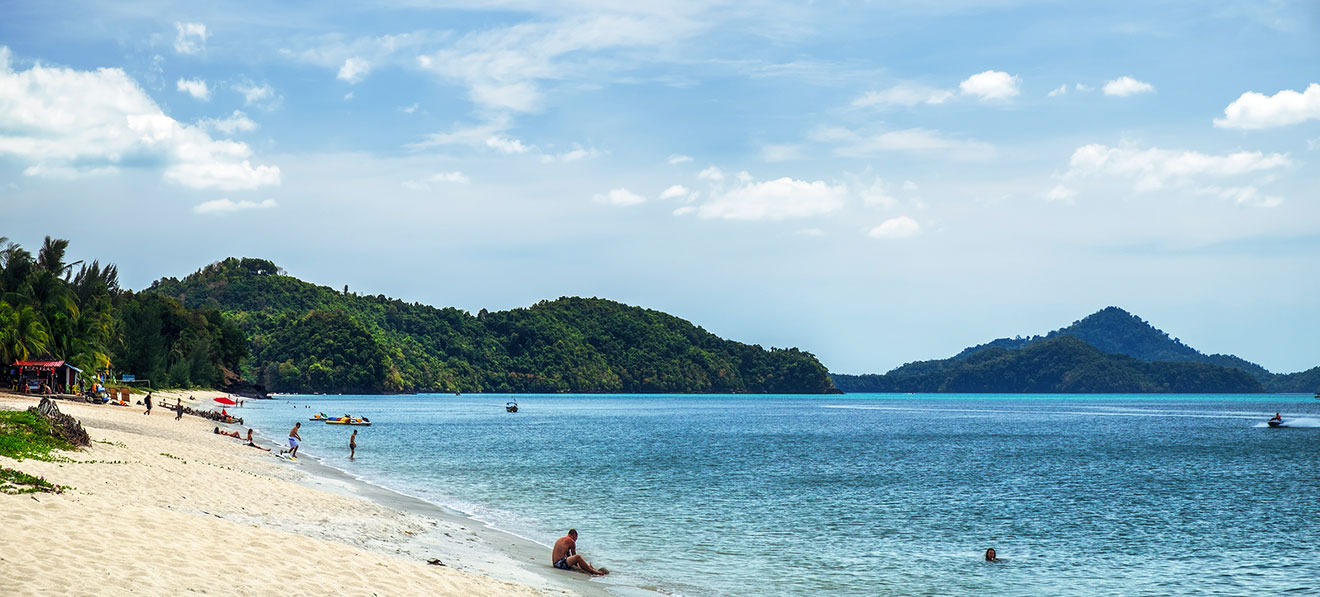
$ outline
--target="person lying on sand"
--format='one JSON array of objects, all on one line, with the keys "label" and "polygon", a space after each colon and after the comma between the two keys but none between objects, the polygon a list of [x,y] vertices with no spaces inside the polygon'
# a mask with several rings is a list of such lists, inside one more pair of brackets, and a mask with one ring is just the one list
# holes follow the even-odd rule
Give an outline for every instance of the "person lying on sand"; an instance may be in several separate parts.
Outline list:
[{"label": "person lying on sand", "polygon": [[254,443],[253,433],[253,429],[249,428],[246,439],[248,446],[260,449],[267,451],[270,451],[270,448],[266,448],[259,446]]},{"label": "person lying on sand", "polygon": [[564,570],[578,570],[596,576],[602,576],[609,573],[605,568],[595,569],[581,556],[576,554],[576,541],[578,534],[575,529],[570,529],[567,534],[556,541],[552,549],[552,562],[554,568]]},{"label": "person lying on sand", "polygon": [[231,437],[238,439],[242,436],[236,431],[220,431],[217,426],[214,430],[215,434]]}]

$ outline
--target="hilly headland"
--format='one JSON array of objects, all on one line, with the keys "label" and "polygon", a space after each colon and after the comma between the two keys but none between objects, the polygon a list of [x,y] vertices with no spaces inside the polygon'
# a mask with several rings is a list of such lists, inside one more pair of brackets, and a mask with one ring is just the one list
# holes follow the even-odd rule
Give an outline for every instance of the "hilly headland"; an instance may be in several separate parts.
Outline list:
[{"label": "hilly headland", "polygon": [[723,339],[690,322],[662,312],[596,298],[565,297],[507,311],[469,313],[453,307],[441,308],[312,284],[288,275],[268,259],[228,258],[181,279],[161,278],[143,292],[175,300],[185,308],[219,312],[247,337],[251,355],[244,363],[243,375],[273,392],[307,393],[475,392],[528,393],[750,393],[815,394],[836,392],[825,367],[812,354],[793,348],[769,348]]},{"label": "hilly headland", "polygon": [[998,339],[964,349],[950,358],[907,363],[884,374],[831,375],[836,385],[845,392],[1057,393],[1239,393],[1320,391],[1320,367],[1289,374],[1276,374],[1259,365],[1233,355],[1202,353],[1127,311],[1111,306],[1044,335]]}]

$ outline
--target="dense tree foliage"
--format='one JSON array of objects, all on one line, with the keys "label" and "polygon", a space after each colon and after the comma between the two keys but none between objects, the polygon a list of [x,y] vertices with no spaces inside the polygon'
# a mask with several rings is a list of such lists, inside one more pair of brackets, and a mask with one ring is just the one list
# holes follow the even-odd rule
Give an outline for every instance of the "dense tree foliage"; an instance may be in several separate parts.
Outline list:
[{"label": "dense tree foliage", "polygon": [[88,373],[109,367],[149,380],[157,387],[216,386],[227,371],[237,371],[248,352],[239,328],[221,318],[219,312],[189,309],[166,297],[121,291],[118,284],[118,270],[113,264],[103,267],[98,263],[64,262],[69,241],[47,237],[35,258],[21,247],[0,236],[0,359],[7,365],[15,360],[44,359],[64,360]]},{"label": "dense tree foliage", "polygon": [[[1066,327],[1041,336],[1003,338],[965,349],[949,360],[909,363],[885,375],[833,376],[835,383],[846,391],[967,391],[916,389],[946,386],[952,370],[962,371],[954,381],[956,385],[978,378],[980,385],[1007,388],[1036,384],[1057,389],[995,391],[1040,391],[1044,392],[1103,391],[1159,392],[1166,391],[1194,391],[1157,389],[1166,384],[1179,387],[1205,386],[1209,392],[1265,391],[1282,392],[1320,392],[1320,368],[1293,374],[1275,374],[1258,365],[1232,355],[1202,353],[1118,307],[1107,307]],[[1010,369],[1025,362],[1017,359],[1001,360],[1006,354],[1041,345],[1060,338],[1075,338],[1102,353],[1103,358],[1083,368],[1079,365],[1068,379],[1049,381],[1042,375],[1032,376],[1030,380],[1016,379],[1020,371]],[[1221,375],[1215,368],[1166,366],[1199,364],[1245,372],[1259,383],[1259,389],[1246,389],[1233,378],[1223,378],[1225,385],[1216,390],[1208,383]],[[1154,378],[1140,379],[1126,369],[1116,369],[1112,356],[1125,356],[1156,367],[1131,369]],[[1109,390],[1061,389],[1065,387],[1103,387],[1101,383],[1081,383],[1089,375],[1097,375],[1107,369],[1115,375]],[[996,373],[993,367],[1010,367]],[[1121,390],[1125,386],[1145,389]]]},{"label": "dense tree foliage", "polygon": [[473,315],[455,308],[439,308],[317,286],[286,275],[270,260],[233,258],[211,265],[181,280],[169,278],[154,282],[149,292],[171,297],[190,307],[218,309],[248,335],[253,356],[249,373],[273,391],[373,392],[380,391],[549,392],[820,393],[834,391],[825,368],[809,353],[793,349],[770,349],[724,340],[687,321],[660,312],[594,298],[563,298],[509,311]]},{"label": "dense tree foliage", "polygon": [[1303,371],[1289,374],[1276,374],[1265,383],[1267,390],[1273,392],[1293,392],[1320,393],[1320,366]]},{"label": "dense tree foliage", "polygon": [[835,383],[843,390],[853,392],[1075,393],[1246,393],[1263,391],[1262,385],[1247,372],[1204,363],[1172,362],[1145,362],[1128,356],[1105,353],[1070,335],[1038,341],[1016,350],[995,346],[958,358],[910,363],[883,375],[834,376]]}]

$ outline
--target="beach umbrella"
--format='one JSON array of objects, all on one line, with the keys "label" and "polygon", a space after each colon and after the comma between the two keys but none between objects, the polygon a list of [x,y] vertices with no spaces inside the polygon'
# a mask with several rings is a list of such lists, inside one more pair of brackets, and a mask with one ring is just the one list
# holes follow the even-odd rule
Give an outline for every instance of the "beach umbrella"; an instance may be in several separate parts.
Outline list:
[{"label": "beach umbrella", "polygon": [[235,400],[225,397],[219,397],[213,399],[215,402],[231,406],[236,404]]}]

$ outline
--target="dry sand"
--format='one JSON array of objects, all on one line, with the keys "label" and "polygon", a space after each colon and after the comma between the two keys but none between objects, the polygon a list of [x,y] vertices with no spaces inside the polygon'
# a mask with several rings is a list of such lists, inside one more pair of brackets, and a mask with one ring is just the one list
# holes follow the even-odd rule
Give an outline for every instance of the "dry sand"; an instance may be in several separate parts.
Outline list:
[{"label": "dry sand", "polygon": [[[549,570],[543,548],[379,488],[312,472],[308,457],[292,464],[229,437],[214,435],[214,422],[190,416],[174,421],[173,395],[158,393],[152,416],[143,416],[141,406],[118,407],[59,401],[60,410],[79,419],[94,440],[90,448],[65,454],[72,462],[20,461],[0,457],[0,464],[73,488],[62,494],[0,495],[0,595],[228,594],[249,595],[603,595],[604,589],[581,575]],[[0,394],[0,409],[21,409],[37,404],[37,399]],[[425,564],[431,556],[443,560],[445,567]]]}]

